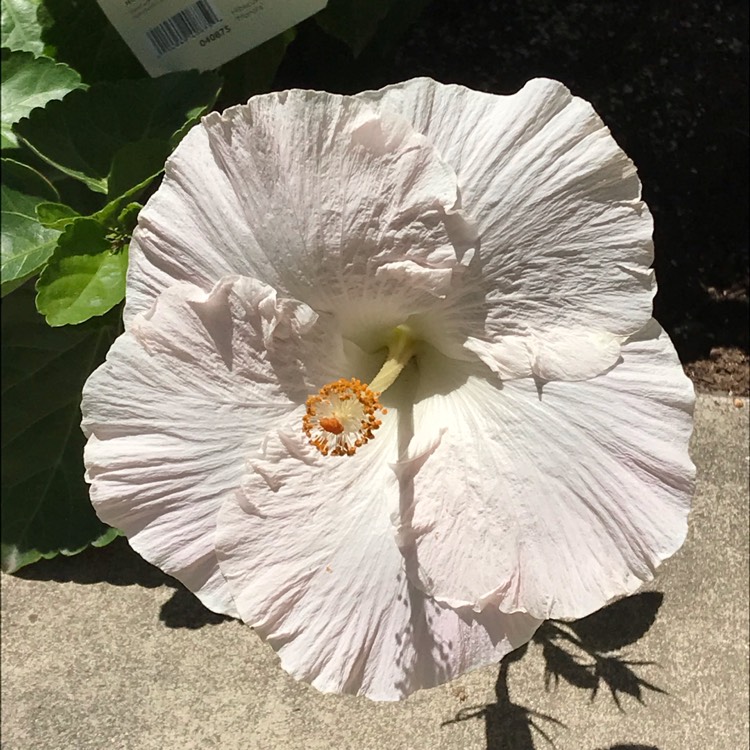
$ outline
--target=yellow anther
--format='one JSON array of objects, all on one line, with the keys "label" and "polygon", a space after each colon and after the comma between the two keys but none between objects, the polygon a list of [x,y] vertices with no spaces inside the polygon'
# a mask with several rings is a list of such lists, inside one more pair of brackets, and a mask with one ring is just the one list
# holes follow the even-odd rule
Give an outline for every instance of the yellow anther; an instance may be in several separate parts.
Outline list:
[{"label": "yellow anther", "polygon": [[309,396],[306,402],[306,413],[303,419],[303,430],[309,439],[310,444],[317,448],[323,455],[353,455],[357,449],[374,437],[373,433],[381,424],[381,420],[376,417],[377,412],[387,413],[378,400],[378,394],[374,392],[358,379],[346,379],[342,378],[321,388],[317,394]]},{"label": "yellow anther", "polygon": [[381,424],[381,420],[376,416],[378,412],[386,414],[387,410],[381,406],[378,396],[393,384],[414,353],[414,340],[407,326],[399,326],[393,330],[388,343],[388,357],[382,367],[369,386],[356,379],[341,379],[323,386],[317,394],[309,396],[306,402],[306,413],[303,419],[303,429],[311,444],[324,455],[352,455],[361,447],[374,437],[374,432]]}]

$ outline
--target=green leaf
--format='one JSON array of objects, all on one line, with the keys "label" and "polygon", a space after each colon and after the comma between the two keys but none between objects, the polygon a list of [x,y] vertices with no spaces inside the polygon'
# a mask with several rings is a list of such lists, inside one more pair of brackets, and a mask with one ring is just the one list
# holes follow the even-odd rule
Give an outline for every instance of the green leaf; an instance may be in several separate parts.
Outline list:
[{"label": "green leaf", "polygon": [[[106,204],[106,196],[97,192],[93,192],[81,181],[65,175],[61,175],[55,181],[55,186],[58,190],[60,195],[59,202],[69,206],[81,215],[91,215],[101,210]],[[25,148],[27,155],[32,153]],[[48,164],[44,163],[46,168],[50,168]]]},{"label": "green leaf", "polygon": [[48,197],[56,197],[54,190],[38,172],[23,164],[3,158],[3,172],[0,190],[0,212],[2,220],[2,242],[0,254],[0,274],[2,281],[2,296],[6,295],[39,270],[53,253],[60,232],[39,224],[36,215],[36,207]]},{"label": "green leaf", "polygon": [[133,232],[137,224],[138,214],[143,207],[140,203],[132,202],[125,206],[118,216],[118,225],[121,231],[129,237]]},{"label": "green leaf", "polygon": [[[94,192],[108,193],[108,179],[119,151],[127,145],[146,140],[166,141],[173,149],[188,124],[194,121],[214,103],[222,81],[216,74],[184,71],[150,79],[97,84],[88,90],[71,92],[64,100],[51,102],[42,110],[37,110],[15,127],[17,135],[42,158],[66,174],[83,182]],[[132,167],[126,182],[153,176],[153,153],[148,147]]]},{"label": "green leaf", "polygon": [[296,36],[296,29],[292,28],[287,30],[225,64],[220,69],[225,81],[222,90],[221,102],[218,108],[223,109],[240,101],[246,101],[250,96],[269,91],[288,47]]},{"label": "green leaf", "polygon": [[37,282],[37,308],[45,317],[48,324],[54,327],[81,323],[93,317],[102,315],[124,299],[128,256],[127,249],[118,245],[117,238],[108,227],[92,217],[83,217],[72,220],[60,237],[53,254]]},{"label": "green leaf", "polygon": [[41,21],[41,5],[40,0],[2,0],[0,6],[1,11],[0,20],[0,46],[11,50],[26,51],[36,54],[41,54],[44,48],[42,37],[43,25]]},{"label": "green leaf", "polygon": [[53,22],[45,31],[43,39],[50,47],[54,58],[69,65],[80,73],[84,81],[90,84],[101,81],[117,81],[144,77],[143,67],[106,16],[98,3],[91,0],[78,1],[66,0],[44,0],[45,7]]},{"label": "green leaf", "polygon": [[314,16],[318,25],[331,35],[347,44],[356,57],[360,54],[377,32],[379,24],[386,16],[394,0],[381,0],[374,2],[370,0],[328,0],[327,7]]},{"label": "green leaf", "polygon": [[19,192],[48,201],[58,201],[60,197],[56,189],[50,181],[30,165],[4,157],[0,162],[2,166],[2,183]]},{"label": "green leaf", "polygon": [[2,301],[2,397],[3,401],[2,428],[3,439],[1,516],[2,568],[9,573],[39,559],[79,552],[90,544],[102,547],[118,534],[97,519],[89,500],[82,459],[85,440],[80,428],[80,404],[81,390],[86,377],[103,359],[114,337],[119,320],[119,310],[104,318],[74,327],[50,329],[34,309],[33,290],[26,287]]},{"label": "green leaf", "polygon": [[75,218],[79,216],[77,212],[69,206],[65,204],[54,202],[43,202],[36,206],[36,215],[39,222],[46,227],[62,231]]},{"label": "green leaf", "polygon": [[11,127],[37,108],[43,108],[49,101],[61,99],[71,91],[82,86],[80,77],[74,70],[47,57],[35,57],[31,52],[12,52],[3,63],[1,79],[2,109],[1,126],[2,148],[17,146],[17,141]]},{"label": "green leaf", "polygon": [[15,280],[2,283],[2,288],[0,296],[4,297],[6,296],[20,287],[34,276],[34,272],[30,274]]},{"label": "green leaf", "polygon": [[121,220],[122,215],[127,215],[129,205],[140,205],[139,203],[133,204],[129,203],[134,199],[151,183],[155,176],[150,176],[145,180],[131,188],[113,200],[109,202],[102,208],[91,215],[94,219],[119,235],[132,233],[132,228],[129,230],[124,227]]},{"label": "green leaf", "polygon": [[124,195],[136,187],[144,188],[148,183],[163,171],[166,160],[173,148],[167,140],[146,139],[133,143],[126,143],[113,157],[111,169],[107,178],[108,196],[110,200]]}]

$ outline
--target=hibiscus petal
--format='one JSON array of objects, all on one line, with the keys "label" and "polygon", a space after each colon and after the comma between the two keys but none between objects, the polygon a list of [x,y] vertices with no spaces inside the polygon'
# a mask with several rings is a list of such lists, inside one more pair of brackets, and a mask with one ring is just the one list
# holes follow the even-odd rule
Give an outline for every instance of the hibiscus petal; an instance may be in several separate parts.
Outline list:
[{"label": "hibiscus petal", "polygon": [[[223,275],[234,273],[256,277],[320,311],[338,314],[345,335],[363,340],[368,329],[383,331],[404,322],[413,311],[428,307],[444,291],[469,232],[461,215],[453,211],[458,197],[455,173],[439,157],[431,145],[400,116],[378,112],[354,98],[318,92],[296,90],[255,97],[246,104],[208,115],[183,141],[168,161],[163,185],[141,213],[131,250],[127,320],[148,306],[156,293],[172,280],[187,280],[206,288]],[[410,296],[402,293],[405,274],[417,282]]]},{"label": "hibiscus petal", "polygon": [[304,378],[300,357],[316,360],[304,347],[323,347],[327,355],[319,367],[309,366],[304,370],[324,383],[345,361],[335,337],[311,328],[317,318],[309,308],[292,300],[279,300],[273,289],[255,280],[235,277],[222,280],[209,294],[184,282],[164,291],[149,314],[134,317],[128,331],[115,342],[105,362],[89,379],[83,392],[83,428],[89,438],[84,455],[93,504],[101,520],[124,531],[136,552],[185,584],[212,610],[237,616],[232,599],[217,565],[213,540],[216,518],[221,503],[240,483],[246,456],[259,447],[265,433],[298,405],[314,387]]},{"label": "hibiscus petal", "polygon": [[667,336],[654,321],[622,348],[623,361],[605,375],[580,383],[556,382],[543,385],[528,378],[497,385],[467,365],[420,361],[421,381],[415,409],[416,435],[411,454],[421,457],[400,469],[412,477],[415,500],[397,536],[414,541],[418,563],[415,578],[426,593],[453,606],[468,605],[478,608],[491,604],[507,612],[524,611],[540,618],[578,618],[597,610],[614,597],[629,593],[653,576],[655,567],[679,548],[685,538],[694,471],[688,452],[694,394]]},{"label": "hibiscus petal", "polygon": [[324,692],[358,693],[379,700],[397,700],[417,689],[440,684],[467,670],[498,661],[504,654],[528,641],[541,622],[523,614],[507,615],[490,606],[479,614],[467,610],[455,611],[424,596],[405,575],[404,559],[394,543],[388,505],[398,501],[398,480],[385,461],[395,453],[397,418],[389,411],[375,440],[352,457],[323,457],[294,432],[271,435],[262,455],[251,461],[251,471],[239,494],[223,505],[217,525],[217,556],[242,618],[278,651],[282,666],[296,678],[307,680]]},{"label": "hibiscus petal", "polygon": [[[497,96],[421,78],[361,95],[363,100],[408,118],[458,174],[462,208],[476,221],[481,240],[481,265],[463,279],[463,289],[456,291],[434,328],[456,327],[456,318],[464,320],[464,337],[473,336],[468,346],[502,377],[522,377],[533,371],[537,361],[549,356],[553,360],[578,359],[576,378],[593,376],[611,367],[619,358],[614,345],[641,329],[650,317],[654,286],[649,266],[652,261],[652,219],[640,196],[640,185],[634,165],[620,149],[590,104],[572,95],[560,82],[535,78],[515,95]],[[601,345],[576,351],[576,339],[585,331],[597,330]],[[476,288],[484,290],[484,306],[476,305]],[[566,378],[568,371],[560,368],[555,377]],[[571,336],[559,335],[562,328],[571,329]],[[550,325],[558,330],[553,336],[548,333]]]},{"label": "hibiscus petal", "polygon": [[543,381],[562,380],[572,381],[589,379],[608,370],[620,361],[621,349],[620,338],[605,331],[576,328],[552,327],[539,334],[505,336],[497,343],[491,343],[471,337],[466,340],[466,348],[475,353],[502,378],[509,379],[531,376]]}]

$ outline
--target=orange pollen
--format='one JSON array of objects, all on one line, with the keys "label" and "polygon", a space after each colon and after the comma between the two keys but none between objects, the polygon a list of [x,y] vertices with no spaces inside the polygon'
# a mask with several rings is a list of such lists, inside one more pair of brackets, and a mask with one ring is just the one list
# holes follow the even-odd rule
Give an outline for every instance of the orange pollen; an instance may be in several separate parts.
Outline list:
[{"label": "orange pollen", "polygon": [[343,379],[324,385],[318,393],[308,397],[306,403],[306,413],[303,418],[303,429],[311,444],[324,455],[353,455],[357,449],[374,437],[374,432],[381,424],[381,420],[376,416],[378,411],[385,414],[387,410],[382,407],[378,399],[379,394],[373,391],[358,379]]}]

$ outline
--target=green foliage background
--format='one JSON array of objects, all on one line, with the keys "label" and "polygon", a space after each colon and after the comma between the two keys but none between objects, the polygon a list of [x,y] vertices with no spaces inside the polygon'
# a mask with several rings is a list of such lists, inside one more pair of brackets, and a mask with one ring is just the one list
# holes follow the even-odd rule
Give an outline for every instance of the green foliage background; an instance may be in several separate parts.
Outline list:
[{"label": "green foliage background", "polygon": [[[165,160],[186,133],[206,112],[248,100],[249,96],[271,90],[275,75],[298,31],[292,28],[212,72],[183,71],[151,79],[93,0],[1,0],[2,103],[0,137],[2,149],[2,247],[0,263],[2,286],[2,569],[9,573],[40,559],[107,544],[119,534],[98,521],[89,502],[82,457],[84,441],[80,428],[80,396],[85,379],[103,360],[121,325],[129,242],[140,209],[159,184]],[[313,29],[319,52],[310,62],[326,78],[327,43],[336,48],[336,61],[341,61],[342,41],[349,64],[330,72],[332,87],[340,85],[340,70],[362,72],[390,50],[428,0],[330,0],[327,8],[304,24]]]}]

